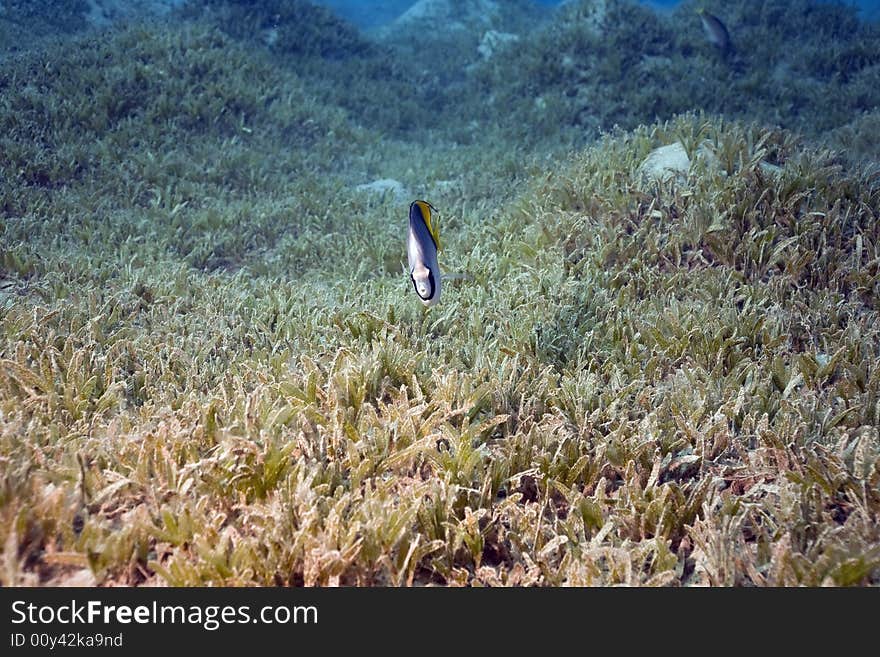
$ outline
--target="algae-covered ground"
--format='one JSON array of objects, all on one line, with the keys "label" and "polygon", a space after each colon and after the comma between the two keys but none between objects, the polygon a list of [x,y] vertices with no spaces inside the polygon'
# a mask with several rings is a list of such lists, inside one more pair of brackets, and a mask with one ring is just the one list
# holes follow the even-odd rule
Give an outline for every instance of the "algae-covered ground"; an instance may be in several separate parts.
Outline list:
[{"label": "algae-covered ground", "polygon": [[[207,2],[173,17],[75,35],[6,55],[0,74],[0,585],[876,585],[880,583],[880,188],[873,131],[878,60],[848,8],[823,8],[823,31],[785,34],[786,58],[828,39],[829,15],[840,21],[839,51],[862,43],[858,71],[845,78],[818,70],[806,83],[813,103],[836,103],[840,113],[809,121],[818,110],[759,95],[731,107],[708,92],[689,104],[615,116],[614,107],[639,107],[632,81],[611,73],[607,84],[578,72],[538,80],[534,58],[582,72],[601,65],[630,70],[627,50],[612,64],[588,47],[596,22],[573,27],[609,6],[601,27],[609,36],[652,25],[638,7],[610,1],[578,3],[502,52],[441,76],[419,57],[398,58],[394,37],[371,40],[305,2],[289,2],[265,20],[245,2]],[[404,271],[407,204],[422,197],[438,208],[446,281],[439,306],[423,309]],[[670,63],[688,87],[739,85],[758,63],[721,61],[688,13],[678,13],[681,31]],[[657,181],[641,165],[655,148],[678,143],[691,161],[687,170]],[[356,185],[395,177],[412,197],[368,195]],[[746,24],[757,31],[780,24],[773,13]],[[551,36],[573,34],[569,53]],[[796,13],[802,3],[764,2]]]}]

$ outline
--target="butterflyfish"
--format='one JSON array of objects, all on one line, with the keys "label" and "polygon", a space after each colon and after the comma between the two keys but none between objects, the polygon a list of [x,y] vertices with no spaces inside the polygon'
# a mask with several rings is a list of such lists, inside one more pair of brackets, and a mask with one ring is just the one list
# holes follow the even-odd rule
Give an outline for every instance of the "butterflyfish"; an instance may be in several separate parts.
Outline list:
[{"label": "butterflyfish", "polygon": [[439,234],[435,217],[436,210],[429,202],[417,200],[411,203],[409,211],[409,226],[407,248],[409,275],[417,295],[426,308],[439,302],[441,288],[441,279],[437,255],[440,248]]}]

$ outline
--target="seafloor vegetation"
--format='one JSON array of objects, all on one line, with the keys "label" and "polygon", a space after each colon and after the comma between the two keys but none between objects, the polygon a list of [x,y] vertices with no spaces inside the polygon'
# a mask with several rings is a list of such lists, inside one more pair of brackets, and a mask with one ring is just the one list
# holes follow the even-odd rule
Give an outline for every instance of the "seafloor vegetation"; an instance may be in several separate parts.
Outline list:
[{"label": "seafloor vegetation", "polygon": [[[599,4],[610,7],[605,31],[648,29],[648,15],[621,2],[583,3],[509,52],[472,65],[454,84],[414,60],[396,61],[393,41],[369,42],[337,21],[290,19],[310,31],[295,49],[277,44],[292,24],[267,27],[236,3],[208,3],[208,11],[68,38],[56,45],[6,54],[0,74],[0,584],[332,585],[425,584],[880,585],[880,183],[872,139],[878,61],[848,8],[823,9],[822,28],[810,33],[799,3],[764,2],[770,15],[749,15],[756,32],[779,23],[771,8],[789,6],[790,32],[779,31],[789,61],[810,65],[788,46],[816,53],[834,24],[841,54],[859,43],[865,52],[842,72],[796,73],[812,105],[778,103],[791,89],[731,105],[707,92],[686,104],[640,105],[627,51],[595,55],[593,66],[616,66],[605,84],[588,78],[596,108],[588,124],[565,86],[578,77],[553,73],[551,52],[569,60],[547,31],[569,32]],[[356,184],[391,176],[440,209],[444,269],[462,275],[446,283],[440,305],[424,311],[402,271],[407,202],[357,191]],[[747,94],[739,75],[759,75],[749,54],[732,70],[708,48],[691,16],[679,12],[681,32],[668,64],[690,88],[716,84],[733,98]],[[677,142],[691,161],[687,169],[658,181],[642,164],[655,148]],[[520,76],[497,74],[543,53],[547,67],[519,66]],[[506,124],[486,95],[511,99]],[[317,11],[303,3],[284,3],[291,13]],[[661,42],[632,37],[629,47]],[[728,8],[731,23],[748,17]],[[554,111],[552,122],[530,114]]]},{"label": "seafloor vegetation", "polygon": [[[760,3],[685,0],[669,15],[657,15],[647,7],[624,0],[589,0],[565,6],[557,20],[475,73],[482,90],[469,96],[481,99],[480,105],[488,116],[504,115],[518,140],[558,129],[559,124],[590,132],[618,125],[627,129],[696,108],[749,121],[779,124],[816,138],[880,104],[880,24],[860,22],[854,9],[806,0],[764,0]],[[704,38],[697,9],[705,7],[722,18],[730,31],[731,51],[723,54]]]}]

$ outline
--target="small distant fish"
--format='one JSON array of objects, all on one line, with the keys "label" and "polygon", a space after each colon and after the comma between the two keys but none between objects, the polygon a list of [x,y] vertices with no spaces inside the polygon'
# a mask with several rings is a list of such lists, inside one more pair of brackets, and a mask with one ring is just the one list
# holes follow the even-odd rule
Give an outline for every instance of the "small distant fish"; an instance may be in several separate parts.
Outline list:
[{"label": "small distant fish", "polygon": [[433,216],[437,209],[425,201],[417,200],[411,203],[409,211],[409,227],[407,247],[409,274],[415,290],[420,299],[425,306],[432,306],[439,301],[441,286],[441,279],[437,255],[440,248],[439,234]]},{"label": "small distant fish", "polygon": [[717,17],[709,13],[704,8],[700,8],[696,11],[700,17],[704,31],[709,42],[718,48],[721,52],[725,54],[731,51],[732,46],[729,33],[723,22]]}]

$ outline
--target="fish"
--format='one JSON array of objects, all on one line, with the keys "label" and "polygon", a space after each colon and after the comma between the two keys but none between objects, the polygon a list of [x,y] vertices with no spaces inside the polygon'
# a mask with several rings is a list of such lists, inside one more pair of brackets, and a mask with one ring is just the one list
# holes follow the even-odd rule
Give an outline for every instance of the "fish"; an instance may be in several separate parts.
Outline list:
[{"label": "fish", "polygon": [[718,48],[721,52],[726,54],[731,51],[732,46],[729,32],[724,24],[719,18],[708,12],[704,8],[700,8],[696,11],[700,17],[704,31],[709,42]]},{"label": "fish", "polygon": [[408,266],[409,275],[416,293],[424,306],[429,307],[434,305],[439,301],[441,289],[441,278],[438,260],[438,253],[440,249],[439,233],[434,215],[437,210],[429,203],[422,200],[415,200],[409,206],[409,227],[407,244]]}]

